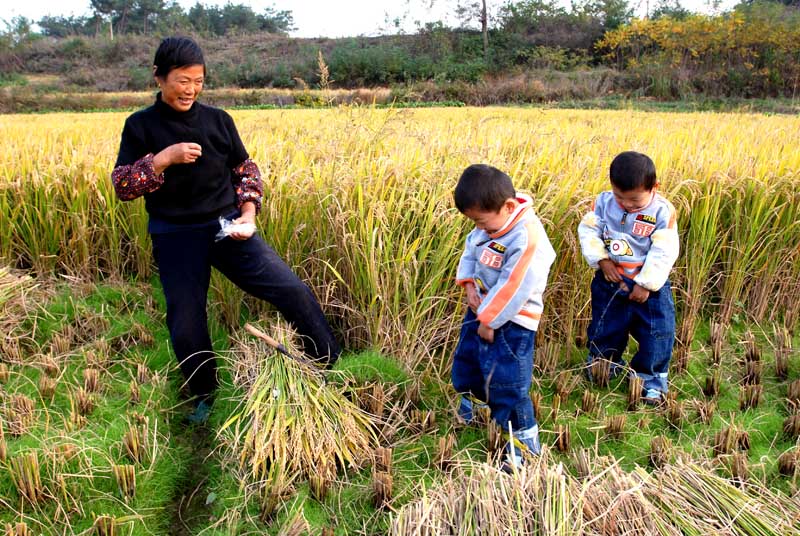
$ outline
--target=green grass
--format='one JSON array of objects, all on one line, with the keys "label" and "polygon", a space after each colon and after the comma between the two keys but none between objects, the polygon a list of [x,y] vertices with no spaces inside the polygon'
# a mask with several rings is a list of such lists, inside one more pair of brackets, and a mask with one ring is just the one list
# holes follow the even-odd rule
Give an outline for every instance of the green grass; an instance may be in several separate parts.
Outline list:
[{"label": "green grass", "polygon": [[[29,451],[39,451],[44,485],[52,487],[53,467],[44,453],[58,444],[74,442],[80,454],[57,469],[67,476],[68,487],[78,510],[70,514],[70,529],[45,529],[56,514],[56,501],[46,499],[37,510],[21,503],[6,466],[0,463],[0,497],[7,497],[10,508],[0,508],[0,523],[20,521],[16,512],[24,507],[29,524],[46,534],[88,532],[94,515],[107,514],[126,521],[119,527],[126,534],[168,533],[221,535],[247,533],[279,534],[299,510],[314,532],[330,526],[338,534],[386,534],[394,511],[420,498],[426,489],[433,489],[448,476],[433,464],[439,438],[454,432],[456,457],[463,462],[486,462],[486,430],[473,426],[458,426],[454,420],[455,397],[447,377],[440,378],[428,371],[408,371],[399,360],[372,350],[344,352],[337,364],[330,388],[341,388],[342,377],[357,385],[381,383],[391,390],[394,403],[404,404],[409,387],[418,382],[421,398],[415,407],[434,411],[437,426],[422,435],[404,425],[388,445],[393,447],[393,499],[390,509],[376,510],[372,501],[372,467],[339,475],[324,502],[312,498],[307,481],[301,481],[267,525],[259,521],[259,507],[217,452],[215,434],[239,403],[230,380],[230,338],[217,306],[212,305],[210,325],[215,348],[221,355],[221,389],[207,428],[187,428],[180,418],[187,409],[178,397],[182,379],[174,364],[164,320],[164,302],[156,281],[148,286],[129,284],[101,284],[88,291],[62,286],[20,323],[20,329],[31,330],[35,337],[28,350],[47,349],[56,333],[90,315],[101,315],[109,321],[103,336],[113,343],[131,332],[133,325],[143,325],[153,336],[153,344],[112,349],[112,355],[101,381],[104,388],[85,428],[65,431],[63,421],[70,411],[69,394],[82,384],[82,372],[86,365],[86,345],[77,347],[62,363],[62,374],[52,401],[41,400],[37,386],[43,371],[33,365],[11,364],[11,379],[1,388],[5,394],[24,394],[34,399],[39,418],[31,431],[15,439],[6,434],[10,459]],[[749,433],[751,445],[748,455],[751,477],[784,494],[794,492],[793,482],[777,473],[776,457],[795,444],[781,431],[786,414],[786,391],[789,381],[800,376],[800,361],[791,360],[788,381],[777,381],[767,333],[755,330],[763,355],[764,399],[756,409],[739,410],[742,349],[738,343],[749,326],[743,323],[732,325],[724,353],[717,410],[709,426],[699,422],[689,401],[705,399],[701,387],[710,370],[709,324],[699,323],[688,369],[683,375],[671,377],[671,385],[686,407],[686,418],[678,429],[668,424],[662,410],[644,407],[629,412],[626,407],[627,380],[619,377],[603,390],[581,379],[554,419],[551,413],[556,374],[546,378],[535,372],[534,389],[543,394],[540,419],[543,444],[553,443],[555,424],[569,424],[572,434],[572,449],[585,448],[617,458],[624,469],[647,466],[651,438],[662,434],[671,440],[675,452],[684,452],[697,459],[711,458],[714,434],[730,424]],[[160,432],[159,456],[150,464],[137,467],[137,491],[134,499],[125,505],[111,476],[111,463],[128,463],[120,442],[134,411],[147,416]],[[163,379],[141,386],[141,403],[129,404],[129,384],[137,362],[143,362]],[[603,428],[606,415],[627,414],[623,439],[607,440]],[[585,388],[599,393],[601,408],[596,416],[578,412]],[[561,362],[579,376],[582,351],[568,348]],[[572,454],[554,453],[555,459],[572,468]],[[718,474],[729,476],[726,463],[719,464]],[[175,520],[179,513],[186,526],[176,530]]]}]

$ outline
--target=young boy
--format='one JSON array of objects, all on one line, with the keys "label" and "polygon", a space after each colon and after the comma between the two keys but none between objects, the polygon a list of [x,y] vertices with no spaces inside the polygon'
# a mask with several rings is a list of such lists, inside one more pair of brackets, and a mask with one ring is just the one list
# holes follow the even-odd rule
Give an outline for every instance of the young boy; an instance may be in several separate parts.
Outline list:
[{"label": "young boy", "polygon": [[617,374],[625,364],[621,357],[627,346],[629,333],[638,343],[638,350],[629,364],[634,373],[644,380],[643,398],[647,404],[658,404],[667,391],[667,375],[673,347],[675,327],[675,309],[668,275],[679,254],[679,243],[674,206],[656,192],[658,184],[654,162],[645,154],[629,151],[616,156],[610,166],[611,190],[600,193],[591,211],[584,216],[578,228],[582,252],[589,265],[597,270],[591,285],[592,320],[588,330],[588,367],[598,357],[612,360],[612,376]]},{"label": "young boy", "polygon": [[455,390],[461,394],[459,414],[467,423],[473,419],[473,402],[489,405],[492,417],[506,434],[511,433],[506,446],[509,467],[522,465],[524,453],[540,454],[540,447],[537,423],[529,393],[532,376],[535,336],[543,306],[543,295],[550,267],[556,256],[541,223],[534,213],[531,198],[516,192],[509,176],[489,165],[471,165],[463,172],[455,189],[454,198],[457,209],[475,223],[476,228],[467,235],[465,249],[458,264],[457,283],[466,289],[468,305],[452,367],[452,379]]}]

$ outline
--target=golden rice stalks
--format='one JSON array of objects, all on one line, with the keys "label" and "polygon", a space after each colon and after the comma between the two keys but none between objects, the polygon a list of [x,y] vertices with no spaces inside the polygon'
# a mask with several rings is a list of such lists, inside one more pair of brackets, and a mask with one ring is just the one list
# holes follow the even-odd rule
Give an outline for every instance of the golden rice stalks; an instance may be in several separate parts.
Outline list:
[{"label": "golden rice stalks", "polygon": [[444,436],[440,437],[438,441],[435,458],[435,464],[441,471],[448,471],[454,460],[454,451],[456,440],[454,434],[449,433]]},{"label": "golden rice stalks", "polygon": [[80,415],[85,416],[90,415],[94,410],[96,406],[96,401],[95,396],[84,388],[79,388],[74,396],[74,407]]},{"label": "golden rice stalks", "polygon": [[742,381],[744,385],[756,385],[761,383],[763,364],[761,361],[747,361],[745,364],[745,370]]},{"label": "golden rice stalks", "polygon": [[746,482],[748,475],[748,461],[747,454],[743,452],[734,452],[730,458],[730,469],[732,478],[737,481],[742,482]]},{"label": "golden rice stalks", "polygon": [[48,376],[44,375],[40,377],[38,384],[38,388],[40,396],[45,400],[51,400],[54,395],[56,390],[57,384],[56,380]]},{"label": "golden rice stalks", "polygon": [[[655,504],[673,524],[689,535],[721,534],[770,535],[795,534],[800,528],[800,519],[789,514],[796,507],[786,499],[772,493],[769,488],[750,485],[739,487],[716,475],[713,471],[693,463],[680,462],[665,467],[653,476],[640,468],[635,471],[643,483],[645,496]],[[735,470],[740,474],[746,473],[746,455],[738,453],[740,467]]]},{"label": "golden rice stalks", "polygon": [[800,379],[795,380],[789,384],[787,392],[787,398],[789,402],[793,404],[797,407],[800,407]]},{"label": "golden rice stalks", "polygon": [[306,536],[313,533],[308,522],[304,517],[302,509],[300,509],[287,519],[279,528],[277,534],[284,536]]},{"label": "golden rice stalks", "polygon": [[8,382],[10,377],[10,373],[9,366],[5,363],[0,362],[0,384],[4,384]]},{"label": "golden rice stalks", "polygon": [[755,336],[751,330],[747,330],[744,335],[744,339],[742,343],[744,347],[744,356],[746,362],[755,362],[761,360],[761,350],[757,343]]},{"label": "golden rice stalks", "polygon": [[419,380],[413,379],[406,383],[404,387],[404,396],[409,405],[413,406],[417,406],[420,404],[422,396],[421,395],[421,385]]},{"label": "golden rice stalks", "polygon": [[793,441],[800,437],[800,413],[795,413],[788,416],[784,421],[783,426],[783,430],[786,435]]},{"label": "golden rice stalks", "polygon": [[5,532],[5,536],[34,536],[31,530],[25,522],[18,522],[13,525],[9,523],[6,524]]},{"label": "golden rice stalks", "polygon": [[41,366],[43,371],[49,376],[53,378],[57,377],[60,373],[60,368],[57,362],[52,355],[46,354],[42,356]]},{"label": "golden rice stalks", "polygon": [[711,376],[707,376],[705,379],[705,384],[703,388],[703,392],[706,397],[712,398],[716,398],[719,396],[720,388],[720,373],[719,369],[716,369]]},{"label": "golden rice stalks", "polygon": [[788,377],[789,361],[792,349],[791,344],[792,339],[786,326],[774,326],[775,352],[775,363],[776,375],[780,380],[784,380]]},{"label": "golden rice stalks", "polygon": [[137,367],[136,380],[139,385],[143,385],[149,383],[151,374],[149,368],[143,363],[137,363]]},{"label": "golden rice stalks", "polygon": [[146,347],[150,347],[155,343],[154,338],[152,334],[147,327],[137,322],[133,325],[131,329],[131,333],[134,339],[138,345]]},{"label": "golden rice stalks", "polygon": [[683,425],[684,420],[686,416],[685,413],[683,402],[670,399],[666,399],[664,407],[665,417],[668,423],[679,430]]},{"label": "golden rice stalks", "polygon": [[386,392],[382,383],[376,382],[369,387],[360,391],[359,397],[360,405],[363,409],[376,418],[379,419],[383,418],[387,400]]},{"label": "golden rice stalks", "polygon": [[8,449],[6,441],[2,422],[0,422],[0,464],[5,463],[8,457]]},{"label": "golden rice stalks", "polygon": [[693,399],[692,404],[696,412],[698,420],[706,425],[710,424],[713,419],[717,406],[716,402],[711,400],[703,400]]},{"label": "golden rice stalks", "polygon": [[82,373],[84,382],[84,390],[88,393],[95,393],[99,391],[100,377],[99,370],[95,368],[85,368]]},{"label": "golden rice stalks", "polygon": [[[239,341],[235,358],[253,369],[252,382],[243,393],[239,407],[218,433],[224,449],[245,482],[257,483],[268,488],[278,481],[282,482],[279,495],[285,493],[294,481],[302,475],[313,475],[320,466],[331,467],[332,471],[346,467],[357,468],[370,459],[373,450],[377,445],[377,437],[370,417],[345,397],[333,383],[324,384],[320,376],[312,373],[292,359],[276,353],[257,340]],[[262,496],[262,514],[268,517],[274,512],[275,503],[281,498],[273,496],[266,489]],[[291,352],[301,353],[292,345],[288,329],[283,327],[281,339]]]},{"label": "golden rice stalks", "polygon": [[11,396],[10,401],[5,409],[5,414],[9,432],[11,436],[18,437],[26,433],[35,421],[35,414],[34,412],[35,404],[34,400],[22,394],[17,393]]},{"label": "golden rice stalks", "polygon": [[582,399],[581,407],[581,411],[589,415],[594,415],[598,409],[599,399],[599,395],[588,389],[584,393]]},{"label": "golden rice stalks", "polygon": [[487,452],[494,453],[499,451],[504,447],[505,443],[504,432],[494,419],[490,419],[486,425],[487,437]]},{"label": "golden rice stalks", "polygon": [[611,439],[621,439],[623,434],[627,415],[623,414],[610,415],[606,420],[605,427],[607,437]]},{"label": "golden rice stalks", "polygon": [[51,340],[51,353],[54,355],[63,355],[69,353],[73,344],[75,339],[75,335],[73,327],[68,324],[63,327],[61,331],[53,334]]},{"label": "golden rice stalks", "polygon": [[387,472],[376,471],[373,475],[372,483],[373,501],[375,508],[380,509],[387,507],[393,496],[393,478],[391,474]]},{"label": "golden rice stalks", "polygon": [[377,472],[392,472],[392,462],[393,448],[377,447],[374,451],[374,470]]},{"label": "golden rice stalks", "polygon": [[311,496],[318,501],[323,502],[327,495],[331,485],[331,480],[335,474],[335,470],[325,465],[315,468],[318,470],[313,474],[309,475],[309,486]]},{"label": "golden rice stalks", "polygon": [[561,396],[558,394],[554,394],[552,398],[551,403],[550,411],[548,417],[549,422],[554,423],[558,420],[559,411],[561,406]]},{"label": "golden rice stalks", "polygon": [[555,434],[554,445],[559,452],[565,453],[570,450],[571,440],[571,433],[569,425],[565,424],[557,424],[555,430]]},{"label": "golden rice stalks", "polygon": [[148,461],[149,445],[148,422],[145,417],[145,422],[140,424],[129,423],[128,428],[123,436],[122,441],[124,452],[133,462],[141,464]]},{"label": "golden rice stalks", "polygon": [[96,516],[92,529],[93,536],[116,536],[117,521],[114,517],[106,515]]},{"label": "golden rice stalks", "polygon": [[630,412],[636,409],[641,399],[644,382],[643,378],[636,375],[631,375],[629,378],[627,404],[627,408]]},{"label": "golden rice stalks", "polygon": [[436,422],[435,413],[431,410],[421,410],[413,409],[409,415],[409,422],[411,430],[417,433],[425,433],[433,430],[436,426]]},{"label": "golden rice stalks", "polygon": [[525,470],[509,476],[491,465],[483,464],[468,468],[458,466],[442,485],[426,493],[425,498],[403,506],[392,521],[389,534],[394,536],[417,535],[437,535],[466,536],[476,534],[498,536],[509,534],[544,534],[558,536],[580,534],[583,498],[578,485],[567,473],[561,465],[551,466],[537,459]]},{"label": "golden rice stalks", "polygon": [[135,380],[131,380],[129,387],[129,400],[130,404],[134,405],[138,404],[141,400],[141,395],[139,385]]},{"label": "golden rice stalks", "polygon": [[603,388],[608,386],[610,378],[610,374],[612,363],[610,360],[598,357],[593,360],[591,366],[591,371],[592,379],[599,387]]},{"label": "golden rice stalks", "polygon": [[728,330],[727,324],[721,321],[713,320],[711,323],[711,334],[712,356],[712,363],[717,365],[721,362],[722,352],[726,334]]},{"label": "golden rice stalks", "polygon": [[778,469],[780,474],[785,476],[794,477],[800,465],[800,452],[796,449],[790,449],[780,455],[778,459]]},{"label": "golden rice stalks", "polygon": [[763,385],[759,384],[757,385],[744,385],[740,386],[740,395],[739,399],[740,403],[740,409],[744,411],[751,408],[757,408],[761,400],[763,392]]},{"label": "golden rice stalks", "polygon": [[114,464],[112,467],[113,476],[121,496],[126,502],[135,496],[136,486],[136,473],[134,465],[118,465]]},{"label": "golden rice stalks", "polygon": [[550,340],[546,340],[540,344],[537,343],[535,351],[536,353],[534,365],[541,376],[548,377],[552,375],[561,361],[561,347],[554,341]]},{"label": "golden rice stalks", "polygon": [[658,468],[662,467],[668,463],[672,456],[672,445],[670,440],[663,436],[655,436],[650,443],[650,448],[649,461],[652,466]]},{"label": "golden rice stalks", "polygon": [[31,503],[36,504],[40,502],[44,497],[44,489],[41,482],[40,469],[38,455],[34,450],[27,453],[19,455],[11,459],[10,466],[10,475],[19,495]]},{"label": "golden rice stalks", "polygon": [[575,375],[569,370],[561,370],[556,378],[556,391],[562,401],[566,401],[572,392],[580,381],[580,378]]}]

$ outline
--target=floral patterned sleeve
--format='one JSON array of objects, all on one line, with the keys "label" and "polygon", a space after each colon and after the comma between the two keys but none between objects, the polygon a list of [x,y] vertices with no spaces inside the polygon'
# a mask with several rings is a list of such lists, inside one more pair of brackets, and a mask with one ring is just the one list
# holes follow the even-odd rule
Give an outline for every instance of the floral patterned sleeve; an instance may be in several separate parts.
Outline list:
[{"label": "floral patterned sleeve", "polygon": [[254,161],[249,158],[232,169],[233,175],[232,180],[237,196],[237,206],[240,207],[246,202],[253,202],[256,207],[256,213],[260,212],[261,206],[261,200],[263,193],[263,188],[260,170]]},{"label": "floral patterned sleeve", "polygon": [[155,191],[163,185],[164,181],[164,173],[156,175],[153,165],[154,154],[149,153],[132,164],[117,166],[112,173],[112,181],[118,198],[124,201],[132,200],[145,194]]}]

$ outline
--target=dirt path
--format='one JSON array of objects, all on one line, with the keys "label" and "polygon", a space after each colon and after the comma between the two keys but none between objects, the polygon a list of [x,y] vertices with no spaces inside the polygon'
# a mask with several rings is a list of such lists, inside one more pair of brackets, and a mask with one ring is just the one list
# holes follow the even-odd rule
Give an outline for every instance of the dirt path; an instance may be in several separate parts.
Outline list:
[{"label": "dirt path", "polygon": [[205,504],[208,493],[206,488],[208,477],[208,457],[212,449],[214,432],[207,427],[195,426],[187,426],[181,422],[177,422],[171,426],[176,445],[189,456],[189,462],[181,479],[170,504],[167,508],[167,512],[172,521],[168,535],[173,536],[191,536],[198,533],[200,529],[208,525],[211,513],[209,508]]}]

